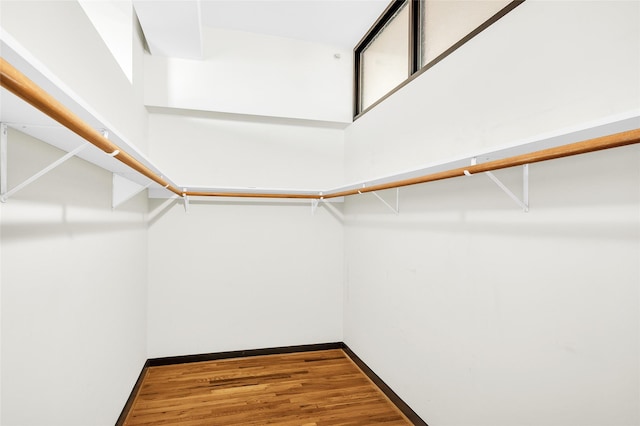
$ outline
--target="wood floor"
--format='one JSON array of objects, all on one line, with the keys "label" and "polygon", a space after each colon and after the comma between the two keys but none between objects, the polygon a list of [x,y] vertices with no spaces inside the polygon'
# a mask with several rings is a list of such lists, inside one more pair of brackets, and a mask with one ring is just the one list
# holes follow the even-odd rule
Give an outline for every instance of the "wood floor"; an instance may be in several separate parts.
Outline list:
[{"label": "wood floor", "polygon": [[340,349],[280,355],[272,355],[153,367],[149,368],[124,425],[128,426],[141,425],[263,425],[267,424],[288,425],[412,425],[407,419]]}]

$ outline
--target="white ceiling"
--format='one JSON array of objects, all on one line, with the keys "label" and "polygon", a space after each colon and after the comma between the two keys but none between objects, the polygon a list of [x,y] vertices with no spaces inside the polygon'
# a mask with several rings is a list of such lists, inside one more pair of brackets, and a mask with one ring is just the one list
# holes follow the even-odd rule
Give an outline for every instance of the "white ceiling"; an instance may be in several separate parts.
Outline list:
[{"label": "white ceiling", "polygon": [[198,58],[202,53],[201,38],[201,30],[202,26],[284,37],[350,49],[354,47],[386,7],[390,0],[134,0],[136,11],[152,54],[167,56],[190,58]]},{"label": "white ceiling", "polygon": [[333,45],[346,48],[353,48],[390,2],[387,0],[235,0],[202,0],[201,7],[203,24],[207,26],[273,35]]}]

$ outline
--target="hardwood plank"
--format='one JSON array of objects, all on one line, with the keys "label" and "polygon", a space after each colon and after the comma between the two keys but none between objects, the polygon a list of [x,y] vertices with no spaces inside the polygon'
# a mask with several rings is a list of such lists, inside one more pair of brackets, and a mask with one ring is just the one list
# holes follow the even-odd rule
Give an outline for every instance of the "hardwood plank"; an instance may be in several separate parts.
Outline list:
[{"label": "hardwood plank", "polygon": [[124,424],[128,426],[169,425],[193,426],[210,425],[264,425],[268,424],[305,426],[344,425],[412,425],[409,421],[349,358],[341,349],[288,354],[259,356],[150,367]]}]

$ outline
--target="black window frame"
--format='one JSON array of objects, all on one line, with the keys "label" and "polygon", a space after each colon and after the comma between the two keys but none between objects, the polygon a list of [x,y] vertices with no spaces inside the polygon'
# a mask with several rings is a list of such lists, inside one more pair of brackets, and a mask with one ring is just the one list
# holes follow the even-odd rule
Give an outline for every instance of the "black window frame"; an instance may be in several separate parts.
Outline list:
[{"label": "black window frame", "polygon": [[[392,0],[391,2],[372,26],[358,43],[354,49],[353,117],[354,121],[414,79],[449,55],[460,47],[525,1],[526,0],[513,0],[483,23],[477,27],[438,56],[420,67],[420,48],[421,44],[420,33],[422,23],[421,18],[421,9],[425,3],[421,0]],[[362,77],[362,55],[371,42],[378,36],[406,2],[409,9],[409,32],[407,49],[409,49],[408,78],[400,83],[379,99],[366,108],[362,109],[361,85]]]}]

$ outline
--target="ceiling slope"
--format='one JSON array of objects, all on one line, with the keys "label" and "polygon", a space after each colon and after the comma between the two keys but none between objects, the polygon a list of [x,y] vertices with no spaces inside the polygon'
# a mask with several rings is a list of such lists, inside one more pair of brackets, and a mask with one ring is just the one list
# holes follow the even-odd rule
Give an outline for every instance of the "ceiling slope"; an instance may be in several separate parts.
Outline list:
[{"label": "ceiling slope", "polygon": [[191,59],[201,59],[203,50],[202,31],[203,26],[220,29],[230,30],[282,37],[328,45],[348,49],[352,49],[389,4],[387,0],[161,0],[134,0],[134,6],[152,55]]}]

